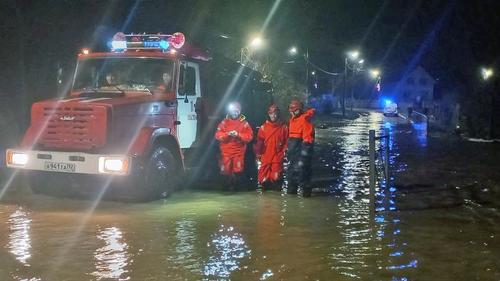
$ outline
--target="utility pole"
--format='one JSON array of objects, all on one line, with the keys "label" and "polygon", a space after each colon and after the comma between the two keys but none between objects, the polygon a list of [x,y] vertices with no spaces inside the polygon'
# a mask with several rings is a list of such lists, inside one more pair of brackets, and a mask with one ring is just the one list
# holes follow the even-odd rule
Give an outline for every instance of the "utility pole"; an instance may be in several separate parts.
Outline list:
[{"label": "utility pole", "polygon": [[355,67],[353,67],[352,71],[351,88],[350,86],[351,90],[350,105],[350,111],[352,114],[353,110],[354,96],[354,81],[356,73],[355,72]]},{"label": "utility pole", "polygon": [[342,117],[345,117],[345,100],[347,87],[346,87],[347,65],[347,58],[345,58],[344,69],[343,85],[342,98]]},{"label": "utility pole", "polygon": [[309,62],[309,58],[308,49],[306,49],[306,55],[305,53],[306,59],[306,78],[305,83],[306,89],[305,93],[306,97],[306,105],[308,105],[309,99],[309,72],[308,68]]}]

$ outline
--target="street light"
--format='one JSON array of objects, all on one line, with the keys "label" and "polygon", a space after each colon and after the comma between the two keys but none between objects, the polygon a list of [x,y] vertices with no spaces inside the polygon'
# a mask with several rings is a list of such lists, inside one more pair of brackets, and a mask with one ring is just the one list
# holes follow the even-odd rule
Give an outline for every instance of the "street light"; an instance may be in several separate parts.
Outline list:
[{"label": "street light", "polygon": [[485,81],[492,77],[494,73],[492,68],[484,68],[484,66],[481,70],[481,75],[482,73],[483,80],[485,80]]},{"label": "street light", "polygon": [[[306,104],[308,103],[309,97],[309,75],[315,75],[314,71],[310,72],[309,69],[309,54],[308,49],[307,47],[305,53],[301,53],[300,55],[303,56],[305,63],[305,88]],[[287,50],[288,54],[292,57],[294,57],[299,54],[299,50],[296,46],[292,46]],[[290,61],[286,61],[285,63],[294,63],[296,59],[294,59]]]},{"label": "street light", "polygon": [[371,77],[375,79],[379,78],[380,76],[380,70],[378,69],[371,69],[370,72]]},{"label": "street light", "polygon": [[[342,116],[345,117],[345,99],[347,88],[346,83],[347,85],[347,72],[348,68],[352,69],[353,73],[353,78],[356,72],[361,70],[365,59],[359,58],[361,53],[357,50],[352,50],[348,52],[347,53],[347,57],[345,58],[344,69],[344,89],[342,97]],[[352,111],[354,99],[353,97],[354,93],[354,85],[352,85],[351,88],[351,113]],[[351,65],[349,65],[349,61],[351,61]]]},{"label": "street light", "polygon": [[354,60],[356,60],[359,56],[360,55],[359,51],[356,50],[348,52],[349,57]]},{"label": "street light", "polygon": [[[495,110],[496,98],[495,94],[492,90],[491,88],[489,89],[485,89],[485,91],[491,92],[491,97],[490,102],[491,100],[490,111],[488,137],[489,139],[493,139],[494,133],[494,119],[495,113],[494,115]],[[492,68],[487,68],[483,67],[481,70],[481,74],[484,81],[488,80],[493,76],[494,72]]]},{"label": "street light", "polygon": [[254,49],[258,49],[262,47],[263,45],[263,39],[260,37],[255,37],[251,40],[250,45],[250,47]]},{"label": "street light", "polygon": [[249,66],[255,70],[257,69],[257,65],[256,60],[255,62],[253,58],[254,56],[254,52],[262,48],[264,44],[264,40],[259,36],[256,36],[251,39],[247,45],[241,48],[240,53],[240,62],[241,64]]}]

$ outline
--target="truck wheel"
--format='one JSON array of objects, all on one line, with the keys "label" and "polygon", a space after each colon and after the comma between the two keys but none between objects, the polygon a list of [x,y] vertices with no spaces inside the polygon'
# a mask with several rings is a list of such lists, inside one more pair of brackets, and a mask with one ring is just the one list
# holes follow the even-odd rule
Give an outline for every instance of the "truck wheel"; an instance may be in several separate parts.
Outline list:
[{"label": "truck wheel", "polygon": [[[181,173],[181,169],[179,161],[175,158],[170,150],[166,146],[159,144],[153,149],[149,158],[145,164],[144,182],[145,186],[144,187],[152,198],[168,197],[178,186]],[[139,185],[138,188],[142,188]]]}]

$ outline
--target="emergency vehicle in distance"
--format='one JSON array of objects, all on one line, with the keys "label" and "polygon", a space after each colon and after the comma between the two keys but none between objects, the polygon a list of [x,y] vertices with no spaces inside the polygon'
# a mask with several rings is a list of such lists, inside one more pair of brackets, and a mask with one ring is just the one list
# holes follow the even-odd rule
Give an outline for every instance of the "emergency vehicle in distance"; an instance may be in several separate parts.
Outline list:
[{"label": "emergency vehicle in distance", "polygon": [[259,73],[221,56],[211,56],[208,52],[185,44],[185,38],[182,33],[166,34],[129,34],[117,33],[112,39],[110,52],[92,52],[85,50],[78,55],[72,86],[66,96],[37,102],[32,105],[30,126],[26,132],[19,147],[8,149],[6,153],[6,161],[9,168],[23,169],[34,192],[60,196],[102,196],[114,200],[148,200],[168,195],[177,188],[187,167],[198,167],[192,175],[200,177],[207,173],[217,175],[216,144],[213,138],[217,124],[224,116],[226,103],[238,100],[244,107],[248,120],[253,127],[265,121],[267,107],[271,102],[270,84],[264,81]]}]

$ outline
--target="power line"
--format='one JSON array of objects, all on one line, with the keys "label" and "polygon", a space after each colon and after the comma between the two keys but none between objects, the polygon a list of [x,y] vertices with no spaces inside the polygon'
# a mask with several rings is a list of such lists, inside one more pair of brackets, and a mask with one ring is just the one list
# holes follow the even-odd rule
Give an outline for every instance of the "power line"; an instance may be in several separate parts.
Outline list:
[{"label": "power line", "polygon": [[309,64],[311,65],[318,70],[328,75],[334,76],[338,76],[342,74],[341,73],[331,72],[328,71],[318,66],[312,62],[305,56],[304,57],[305,61]]}]

